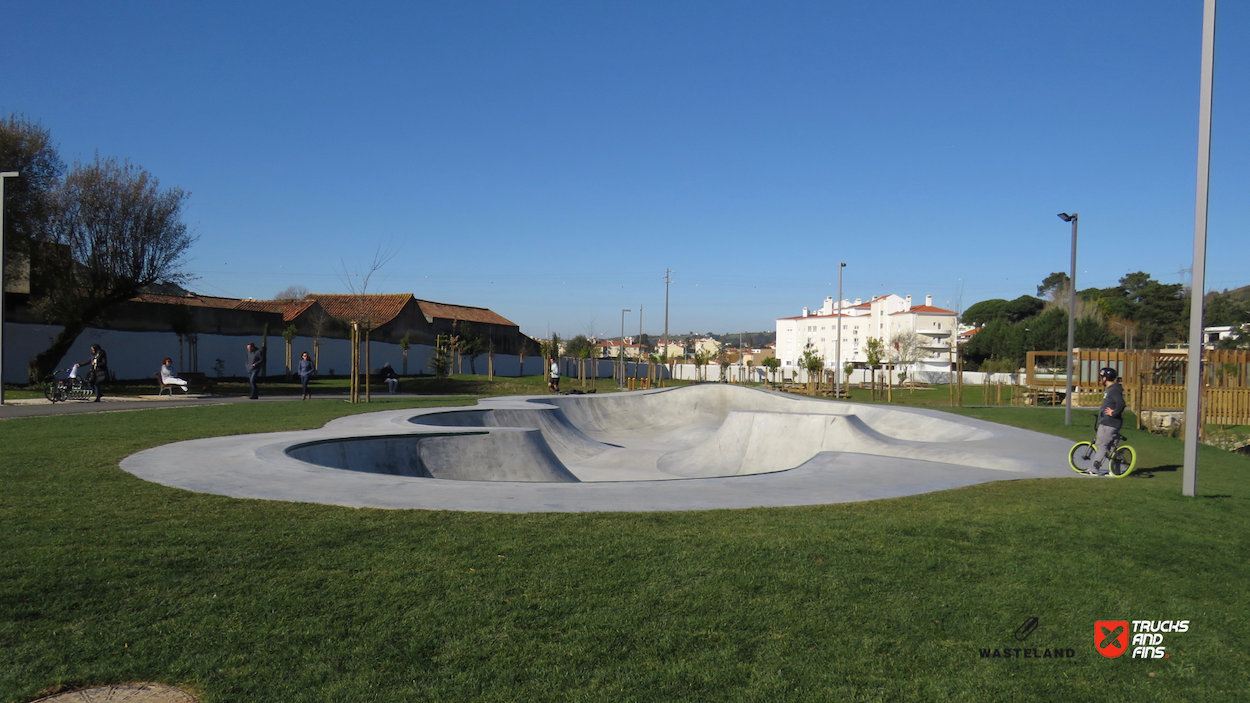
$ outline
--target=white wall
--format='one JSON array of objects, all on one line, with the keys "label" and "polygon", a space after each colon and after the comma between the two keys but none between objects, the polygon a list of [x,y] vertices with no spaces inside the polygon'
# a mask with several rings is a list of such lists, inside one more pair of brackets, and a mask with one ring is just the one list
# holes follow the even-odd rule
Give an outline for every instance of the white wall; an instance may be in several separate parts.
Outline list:
[{"label": "white wall", "polygon": [[[177,336],[170,332],[130,332],[87,328],[58,365],[62,369],[90,359],[89,345],[98,344],[107,352],[111,371],[117,379],[147,379],[159,372],[162,360],[169,356],[178,367],[179,347]],[[4,324],[3,381],[11,383],[24,383],[28,380],[27,367],[30,359],[47,348],[62,328],[58,326],[9,323]],[[244,376],[245,345],[249,342],[261,345],[261,336],[236,336],[200,334],[198,338],[198,368],[192,368],[189,343],[183,342],[183,367],[178,372],[197,371],[216,377],[215,367],[218,359],[222,361],[222,376]],[[349,371],[351,346],[347,339],[321,339],[318,366],[321,373],[343,375]],[[389,362],[397,372],[402,373],[403,350],[396,344],[370,341],[369,365],[376,370]],[[285,343],[281,336],[268,337],[267,375],[279,376],[284,373]],[[434,350],[428,345],[411,345],[408,358],[408,374],[429,373],[428,362]],[[495,354],[495,374],[502,376],[516,376],[520,370],[518,356]],[[313,352],[313,339],[298,336],[292,343],[292,365],[296,365],[302,351]],[[525,357],[525,372],[530,375],[543,373],[543,360],[534,354]],[[487,373],[487,355],[480,355],[477,362],[479,376]],[[360,364],[364,370],[364,352],[363,347]],[[464,365],[466,374],[470,367],[467,358]]]}]

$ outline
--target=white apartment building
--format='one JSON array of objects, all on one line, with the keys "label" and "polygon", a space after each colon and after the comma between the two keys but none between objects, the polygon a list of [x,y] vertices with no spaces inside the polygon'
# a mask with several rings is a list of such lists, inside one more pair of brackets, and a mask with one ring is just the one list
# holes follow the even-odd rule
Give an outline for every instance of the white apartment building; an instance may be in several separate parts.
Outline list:
[{"label": "white apartment building", "polygon": [[826,369],[835,365],[836,339],[841,336],[841,358],[843,362],[866,363],[865,345],[869,338],[878,338],[887,346],[887,358],[900,358],[893,348],[899,334],[916,333],[914,371],[946,372],[949,368],[952,334],[957,330],[956,312],[932,306],[932,295],[926,295],[924,305],[914,305],[912,297],[890,294],[873,298],[865,302],[861,299],[837,301],[829,296],[815,312],[805,307],[800,316],[776,319],[776,354],[783,367],[796,367],[804,351],[810,348],[825,360]]}]

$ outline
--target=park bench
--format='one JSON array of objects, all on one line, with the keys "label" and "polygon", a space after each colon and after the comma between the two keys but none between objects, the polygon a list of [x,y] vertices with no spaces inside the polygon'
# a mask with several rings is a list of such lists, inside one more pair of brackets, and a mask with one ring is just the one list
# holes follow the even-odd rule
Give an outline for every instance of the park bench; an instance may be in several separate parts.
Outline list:
[{"label": "park bench", "polygon": [[[180,375],[179,377],[188,382],[188,388],[196,387],[200,388],[206,393],[210,393],[214,384],[205,373],[197,372],[188,372]],[[163,394],[168,390],[170,395],[173,396],[173,390],[177,387],[176,384],[168,384],[164,383],[160,373],[158,372],[154,374],[158,387],[158,396]]]}]

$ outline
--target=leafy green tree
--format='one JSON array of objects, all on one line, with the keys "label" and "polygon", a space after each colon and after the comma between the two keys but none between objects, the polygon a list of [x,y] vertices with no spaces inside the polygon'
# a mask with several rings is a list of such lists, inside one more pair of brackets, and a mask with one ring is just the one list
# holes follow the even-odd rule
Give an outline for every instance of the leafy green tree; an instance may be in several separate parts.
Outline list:
[{"label": "leafy green tree", "polygon": [[1007,320],[1013,322],[1018,322],[1029,318],[1039,314],[1043,311],[1045,304],[1043,300],[1036,298],[1032,296],[1024,295],[1009,302],[1005,305],[1003,311]]},{"label": "leafy green tree", "polygon": [[1053,298],[1064,293],[1068,290],[1070,278],[1067,273],[1061,272],[1053,272],[1047,276],[1037,288],[1037,294],[1039,298]]},{"label": "leafy green tree", "polygon": [[824,367],[824,359],[813,349],[809,348],[805,349],[799,360],[800,366],[807,372],[809,384],[817,380]]},{"label": "leafy green tree", "polygon": [[568,340],[566,346],[565,353],[569,356],[580,358],[588,358],[589,354],[583,355],[583,351],[588,352],[592,344],[584,334],[578,334]]},{"label": "leafy green tree", "polygon": [[1204,326],[1228,326],[1239,325],[1250,322],[1250,299],[1242,298],[1237,293],[1210,293],[1205,303]]},{"label": "leafy green tree", "polygon": [[867,365],[874,370],[880,367],[885,353],[885,346],[881,339],[874,337],[868,337],[865,342],[865,355]]},{"label": "leafy green tree", "polygon": [[974,304],[965,310],[962,316],[964,322],[975,327],[979,327],[992,321],[1005,318],[1005,308],[1008,303],[1006,299],[991,299]]},{"label": "leafy green tree", "polygon": [[780,360],[775,357],[769,357],[762,360],[760,363],[768,369],[769,380],[775,382],[775,374],[780,366]]}]

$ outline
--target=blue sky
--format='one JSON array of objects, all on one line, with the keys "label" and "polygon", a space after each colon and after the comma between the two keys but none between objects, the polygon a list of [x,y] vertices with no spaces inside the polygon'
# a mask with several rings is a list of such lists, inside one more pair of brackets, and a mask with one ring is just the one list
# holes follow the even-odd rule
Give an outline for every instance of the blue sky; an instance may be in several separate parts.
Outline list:
[{"label": "blue sky", "polygon": [[[1069,231],[1056,212],[1081,212],[1079,285],[1109,286],[1128,271],[1147,270],[1166,282],[1181,282],[1192,260],[1201,2],[1084,2],[512,3],[7,3],[1,113],[19,112],[51,129],[66,160],[124,156],[191,194],[185,218],[199,236],[189,265],[200,293],[263,298],[293,283],[326,293],[345,289],[338,272],[365,264],[379,246],[398,252],[375,280],[374,290],[493,308],[533,334],[619,333],[621,308],[632,308],[625,327],[636,332],[641,304],[647,332],[662,331],[665,268],[675,269],[670,324],[673,332],[759,330],[836,292],[836,262],[844,259],[846,297],[908,293],[951,305],[1031,293],[1048,272],[1067,269]],[[1218,24],[1208,288],[1250,285],[1250,75],[1250,6],[1225,1]]]}]

